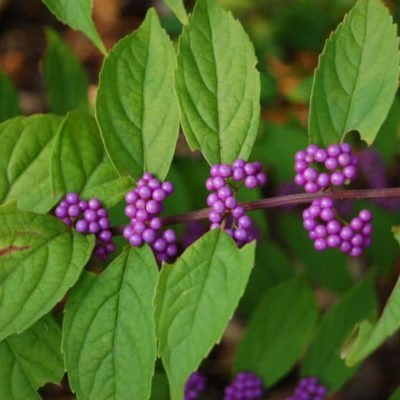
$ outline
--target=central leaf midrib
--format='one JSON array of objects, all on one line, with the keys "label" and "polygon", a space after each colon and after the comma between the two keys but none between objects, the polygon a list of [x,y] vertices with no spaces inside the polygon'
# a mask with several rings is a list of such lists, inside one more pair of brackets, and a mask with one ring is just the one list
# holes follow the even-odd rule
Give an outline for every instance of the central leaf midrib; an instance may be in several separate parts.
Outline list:
[{"label": "central leaf midrib", "polygon": [[[364,28],[364,32],[361,50],[360,53],[358,67],[356,71],[356,77],[355,82],[353,88],[351,92],[350,103],[346,117],[345,123],[343,127],[343,130],[340,135],[341,140],[343,140],[345,136],[349,129],[348,125],[352,112],[354,105],[354,94],[356,93],[359,81],[361,70],[361,66],[363,62],[365,47],[366,37],[368,33],[368,27],[369,7],[370,1],[366,0],[367,4],[365,18],[363,19],[365,23]],[[352,29],[350,22],[348,28],[348,29]],[[356,42],[355,37],[354,38],[354,42]]]}]

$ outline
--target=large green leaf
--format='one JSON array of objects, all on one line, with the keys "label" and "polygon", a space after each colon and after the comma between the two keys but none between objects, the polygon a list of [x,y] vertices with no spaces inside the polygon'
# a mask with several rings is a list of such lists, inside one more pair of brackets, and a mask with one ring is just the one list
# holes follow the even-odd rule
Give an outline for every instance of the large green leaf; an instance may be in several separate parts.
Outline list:
[{"label": "large green leaf", "polygon": [[0,372],[0,398],[10,400],[19,400],[24,399],[31,400],[40,398],[36,391],[40,387],[49,382],[58,383],[61,379],[64,373],[64,367],[61,352],[61,331],[56,321],[48,314],[29,328],[20,334],[11,336],[0,342],[0,357],[2,365]]},{"label": "large green leaf", "polygon": [[[400,280],[399,278],[386,304],[382,314],[374,324],[368,320],[362,321],[356,328],[346,344],[343,351],[343,355],[348,366],[353,366],[362,361],[377,349],[380,345],[400,328]],[[400,227],[396,227],[393,231],[398,242],[400,243]]]},{"label": "large green leaf", "polygon": [[152,302],[158,275],[158,271],[153,254],[148,247],[126,249],[98,278],[87,273],[73,290],[66,306],[63,330],[63,351],[71,387],[80,399],[141,399],[145,400],[149,398],[154,367],[157,353]]},{"label": "large green leaf", "polygon": [[264,296],[255,310],[251,318],[245,334],[239,346],[235,362],[235,371],[251,371],[262,377],[266,386],[272,386],[290,370],[300,356],[309,340],[318,316],[318,309],[314,295],[310,287],[301,280],[297,278],[292,279],[270,289]]},{"label": "large green leaf", "polygon": [[90,39],[103,54],[105,54],[106,50],[92,19],[92,0],[41,0],[57,18],[57,19],[73,28],[82,32]]},{"label": "large green leaf", "polygon": [[201,361],[209,352],[214,344],[219,341],[245,289],[254,261],[255,246],[253,242],[239,250],[231,238],[225,233],[218,229],[204,235],[184,252],[174,265],[164,265],[160,275],[155,302],[156,306],[156,315],[157,335],[159,339],[159,350],[170,384],[171,400],[182,400],[184,384],[191,373],[197,369]]},{"label": "large green leaf", "polygon": [[348,368],[340,356],[341,347],[348,336],[355,324],[366,318],[376,312],[377,300],[372,281],[369,276],[344,295],[337,304],[332,307],[326,314],[323,319],[315,338],[304,360],[302,367],[302,375],[307,376],[315,376],[331,390],[334,391],[341,387],[356,371],[356,368]]},{"label": "large green leaf", "polygon": [[19,209],[40,212],[47,212],[56,204],[58,199],[52,194],[50,178],[50,163],[53,141],[62,119],[52,115],[37,115],[29,117],[17,117],[0,124],[0,205],[13,200],[17,200]]},{"label": "large green leaf", "polygon": [[311,99],[311,108],[309,122],[309,134],[311,143],[322,143],[326,145],[340,142],[346,133],[353,130],[359,131],[361,138],[369,144],[373,142],[390,109],[395,94],[398,88],[399,66],[400,57],[397,30],[388,11],[380,0],[359,0],[335,32],[327,42],[319,61],[319,65],[316,71]]},{"label": "large green leaf", "polygon": [[173,12],[175,14],[182,24],[187,24],[188,20],[188,16],[184,5],[182,0],[164,0],[165,2],[168,6]]},{"label": "large green leaf", "polygon": [[0,122],[13,117],[17,116],[21,114],[17,93],[10,79],[0,70]]},{"label": "large green leaf", "polygon": [[188,143],[192,149],[199,149],[210,164],[225,162],[230,163],[239,158],[248,158],[256,137],[258,127],[260,110],[259,100],[260,96],[260,81],[259,74],[255,67],[256,59],[253,46],[239,22],[228,12],[222,9],[216,0],[198,0],[188,25],[184,29],[179,45],[178,66],[176,73],[176,86],[181,113],[181,120]]},{"label": "large green leaf", "polygon": [[52,186],[55,193],[79,192],[83,198],[87,199],[98,196],[106,207],[111,207],[120,201],[133,183],[129,177],[120,177],[106,154],[95,119],[84,112],[76,111],[68,114],[62,124],[56,138],[52,158]]},{"label": "large green leaf", "polygon": [[154,9],[150,9],[140,28],[120,41],[112,50],[104,62],[100,76],[100,81],[97,99],[97,117],[105,145],[112,161],[122,174],[128,173],[137,180],[146,171],[150,171],[162,179],[167,175],[175,148],[179,130],[179,116],[173,88],[173,71],[175,67],[175,53],[172,43],[166,33],[161,27]]},{"label": "large green leaf", "polygon": [[57,114],[64,114],[71,110],[79,108],[84,108],[88,106],[88,87],[89,83],[86,73],[79,60],[72,51],[63,41],[56,31],[52,29],[46,29],[47,45],[47,49],[43,60],[44,78],[47,90],[48,103],[51,111]]},{"label": "large green leaf", "polygon": [[66,292],[78,279],[92,252],[94,244],[94,236],[82,236],[72,230],[64,223],[51,216],[18,211],[13,204],[0,207],[0,340],[27,328],[48,312],[62,299]]}]

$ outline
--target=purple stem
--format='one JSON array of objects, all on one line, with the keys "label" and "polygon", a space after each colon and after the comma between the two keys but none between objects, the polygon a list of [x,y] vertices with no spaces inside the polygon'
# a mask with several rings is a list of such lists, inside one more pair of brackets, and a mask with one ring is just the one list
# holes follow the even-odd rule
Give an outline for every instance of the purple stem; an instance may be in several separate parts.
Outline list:
[{"label": "purple stem", "polygon": [[[388,188],[384,189],[373,189],[347,190],[324,192],[320,192],[313,194],[306,193],[281,196],[240,203],[241,206],[247,211],[258,210],[286,206],[290,206],[310,203],[315,199],[328,195],[335,200],[348,200],[375,199],[400,198],[400,188]],[[209,207],[199,210],[193,211],[178,215],[164,217],[163,220],[164,225],[169,225],[186,222],[207,219],[209,211]],[[112,228],[113,234],[118,235],[122,234],[124,226],[117,226]]]}]

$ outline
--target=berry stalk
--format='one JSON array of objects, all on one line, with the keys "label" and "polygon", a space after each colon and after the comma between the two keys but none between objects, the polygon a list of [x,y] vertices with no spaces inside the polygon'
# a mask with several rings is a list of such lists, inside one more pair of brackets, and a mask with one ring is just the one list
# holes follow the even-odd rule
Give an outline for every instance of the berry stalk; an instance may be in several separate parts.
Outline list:
[{"label": "berry stalk", "polygon": [[[400,198],[400,188],[388,188],[384,189],[373,189],[345,190],[328,192],[308,193],[304,193],[267,198],[253,201],[240,203],[244,210],[249,211],[273,208],[287,206],[292,206],[311,203],[315,199],[321,198],[328,193],[331,198],[335,200],[354,200],[377,199]],[[180,223],[207,219],[210,209],[206,208],[177,215],[164,217],[162,220],[164,225],[170,225]],[[113,234],[120,235],[123,233],[124,226],[112,227]]]}]

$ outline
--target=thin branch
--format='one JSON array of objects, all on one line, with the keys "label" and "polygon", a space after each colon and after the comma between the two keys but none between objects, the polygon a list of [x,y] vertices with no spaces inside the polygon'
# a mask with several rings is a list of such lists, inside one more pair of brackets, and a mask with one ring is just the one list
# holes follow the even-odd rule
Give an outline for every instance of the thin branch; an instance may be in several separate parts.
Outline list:
[{"label": "thin branch", "polygon": [[[386,189],[372,189],[352,190],[332,191],[328,193],[324,192],[320,192],[315,194],[310,194],[306,193],[281,196],[240,203],[241,206],[247,211],[266,209],[285,206],[291,206],[310,203],[315,199],[328,195],[335,200],[351,200],[374,199],[400,198],[400,188],[388,188]],[[205,208],[199,210],[193,211],[178,215],[164,217],[163,220],[164,225],[169,225],[186,222],[207,219],[210,208]],[[118,226],[111,229],[114,235],[121,235],[124,227]]]}]

